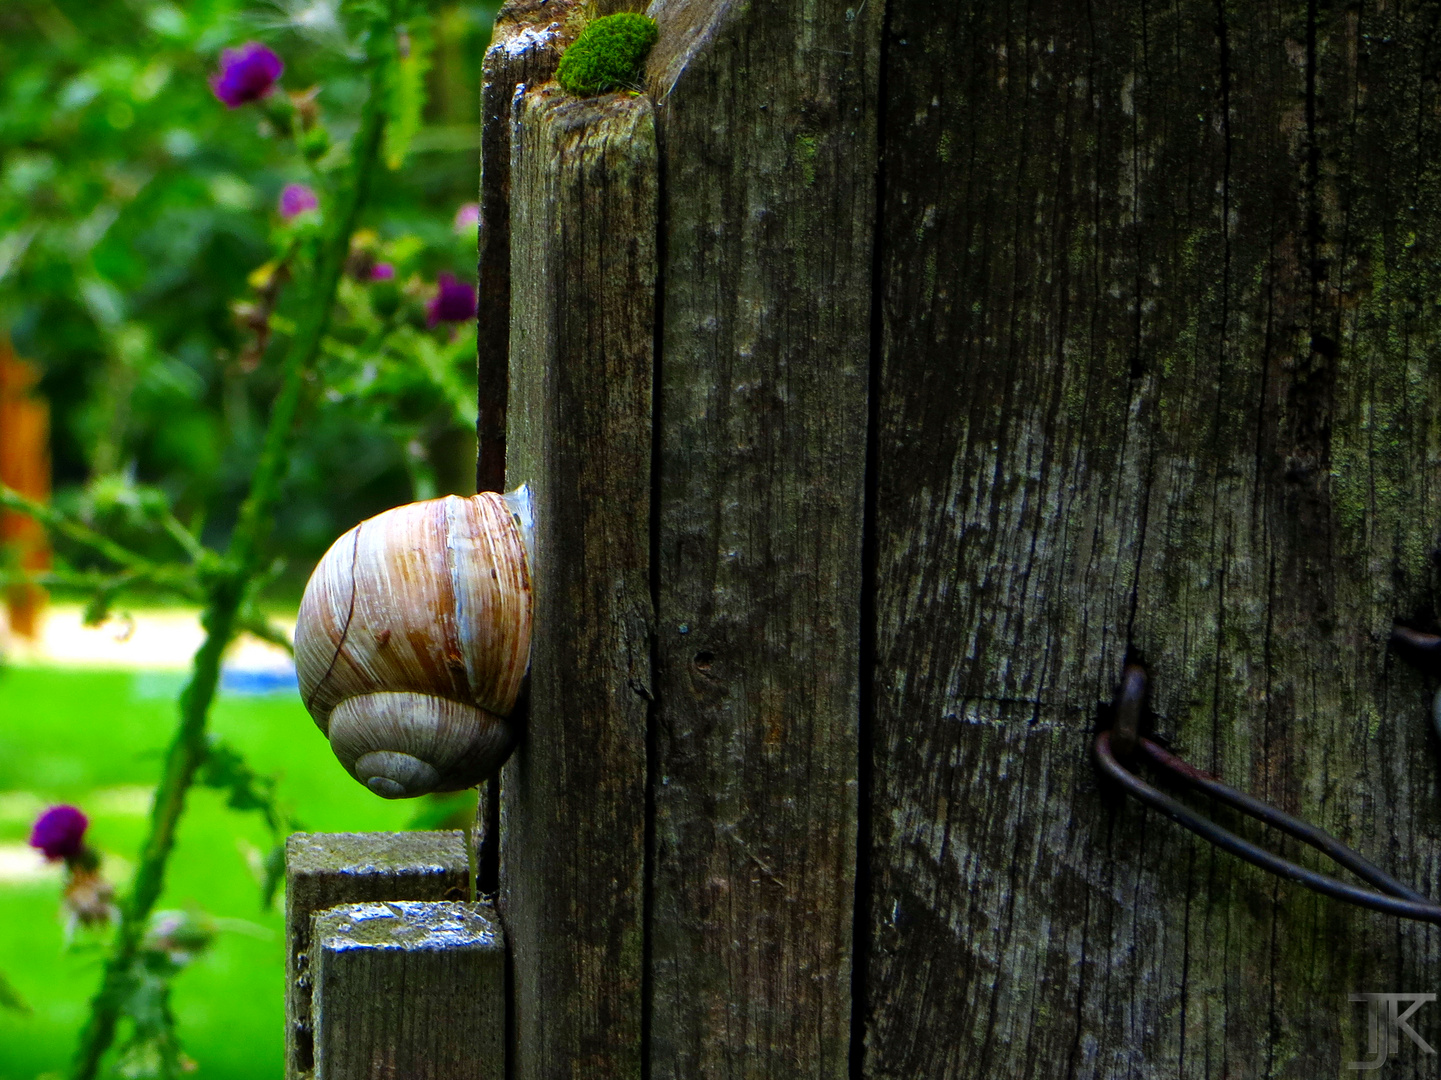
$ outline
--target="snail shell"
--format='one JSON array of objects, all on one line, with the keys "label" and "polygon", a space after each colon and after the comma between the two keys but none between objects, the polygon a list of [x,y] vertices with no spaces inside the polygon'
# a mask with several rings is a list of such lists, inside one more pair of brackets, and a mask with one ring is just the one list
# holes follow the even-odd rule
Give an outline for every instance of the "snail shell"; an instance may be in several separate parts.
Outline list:
[{"label": "snail shell", "polygon": [[530,505],[524,488],[507,495],[484,493],[468,498],[452,496],[401,506],[360,523],[335,542],[314,570],[302,598],[295,638],[296,664],[303,701],[343,766],[374,793],[390,799],[464,789],[480,782],[506,758],[514,742],[505,718],[515,705],[530,657],[531,593],[526,550]]}]

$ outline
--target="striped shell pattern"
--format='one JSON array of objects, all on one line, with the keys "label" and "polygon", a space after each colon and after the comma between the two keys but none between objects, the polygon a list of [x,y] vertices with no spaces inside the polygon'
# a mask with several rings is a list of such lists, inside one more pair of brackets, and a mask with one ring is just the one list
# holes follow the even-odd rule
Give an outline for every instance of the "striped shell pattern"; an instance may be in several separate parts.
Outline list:
[{"label": "striped shell pattern", "polygon": [[451,496],[398,507],[364,521],[337,540],[317,566],[304,592],[296,632],[296,662],[303,701],[345,769],[374,792],[388,799],[462,789],[477,784],[506,758],[514,741],[504,720],[515,704],[528,666],[531,625],[531,592],[524,537],[528,501],[523,489],[505,496],[488,492],[468,498]]}]

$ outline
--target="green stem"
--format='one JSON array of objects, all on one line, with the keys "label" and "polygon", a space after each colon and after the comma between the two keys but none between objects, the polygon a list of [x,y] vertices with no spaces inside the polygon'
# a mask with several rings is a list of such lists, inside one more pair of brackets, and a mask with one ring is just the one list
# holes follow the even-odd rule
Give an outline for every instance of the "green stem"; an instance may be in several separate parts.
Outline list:
[{"label": "green stem", "polygon": [[192,534],[171,512],[167,511],[157,518],[163,529],[185,552],[192,562],[202,559],[206,553],[206,549],[197,537]]},{"label": "green stem", "polygon": [[201,597],[197,586],[192,582],[180,584],[168,577],[157,578],[140,571],[129,571],[114,575],[93,571],[57,570],[31,572],[0,570],[0,586],[21,585],[32,585],[44,588],[63,588],[81,590],[92,595],[107,593],[116,594],[148,585],[187,599],[195,600]]},{"label": "green stem", "polygon": [[4,485],[0,485],[0,509],[6,509],[33,517],[53,533],[57,533],[95,552],[114,564],[150,581],[183,591],[197,599],[201,594],[191,571],[175,569],[152,561],[115,542],[50,506],[27,498]]},{"label": "green stem", "polygon": [[73,1080],[92,1080],[113,1038],[135,959],[150,912],[161,894],[166,866],[188,790],[206,753],[206,725],[219,677],[222,656],[235,631],[250,582],[260,570],[260,558],[287,469],[292,432],[306,382],[324,338],[359,211],[368,197],[371,174],[384,131],[384,63],[373,63],[368,97],[354,147],[352,183],[339,196],[332,228],[317,258],[313,286],[305,297],[302,320],[284,361],[282,387],[275,401],[260,458],[220,570],[207,580],[208,601],[202,620],[207,637],[194,658],[191,677],[180,699],[180,722],[168,751],[152,810],[149,831],[98,990],[80,1040],[71,1073]]},{"label": "green stem", "polygon": [[253,610],[242,614],[237,618],[236,625],[237,629],[251,634],[258,639],[280,648],[294,656],[294,647],[290,638],[281,627],[271,622],[262,614]]}]

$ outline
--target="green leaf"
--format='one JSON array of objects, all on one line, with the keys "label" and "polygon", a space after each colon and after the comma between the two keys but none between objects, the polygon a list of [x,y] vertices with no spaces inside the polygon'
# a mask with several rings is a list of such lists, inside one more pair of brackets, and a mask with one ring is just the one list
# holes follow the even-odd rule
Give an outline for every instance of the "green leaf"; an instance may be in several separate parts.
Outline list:
[{"label": "green leaf", "polygon": [[276,784],[275,778],[261,775],[248,765],[237,750],[212,736],[209,742],[208,752],[197,777],[199,784],[227,793],[227,806],[240,811],[259,811],[266,815],[267,821],[279,821],[279,814],[274,795]]},{"label": "green leaf", "polygon": [[426,101],[426,76],[430,68],[433,43],[428,19],[419,19],[396,29],[398,61],[390,67],[390,83],[387,98],[387,123],[384,137],[383,156],[388,169],[398,170],[404,163],[413,139],[422,126],[422,115]]}]

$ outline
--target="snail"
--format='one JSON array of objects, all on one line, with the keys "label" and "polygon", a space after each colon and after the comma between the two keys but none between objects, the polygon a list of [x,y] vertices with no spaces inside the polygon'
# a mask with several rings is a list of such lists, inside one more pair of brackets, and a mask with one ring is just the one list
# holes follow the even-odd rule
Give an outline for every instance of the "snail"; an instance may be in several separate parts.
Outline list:
[{"label": "snail", "polygon": [[303,702],[347,772],[377,795],[394,799],[475,786],[504,761],[514,743],[505,719],[517,700],[530,658],[531,592],[527,552],[531,531],[529,495],[524,487],[505,495],[488,492],[466,498],[453,495],[394,508],[360,523],[337,540],[318,563],[304,591],[295,634],[296,665]]}]

